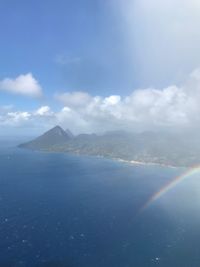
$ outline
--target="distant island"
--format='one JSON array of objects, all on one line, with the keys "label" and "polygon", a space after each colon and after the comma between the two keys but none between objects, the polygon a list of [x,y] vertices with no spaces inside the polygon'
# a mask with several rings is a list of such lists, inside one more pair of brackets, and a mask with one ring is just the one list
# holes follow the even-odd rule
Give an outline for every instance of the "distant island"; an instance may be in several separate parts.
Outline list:
[{"label": "distant island", "polygon": [[93,134],[80,134],[75,136],[68,130],[63,130],[60,126],[56,126],[30,142],[24,143],[19,145],[20,148],[31,149],[31,150],[51,152],[62,152],[86,155],[102,156],[105,157],[140,164],[157,164],[178,167],[189,167],[200,164],[200,144],[199,139],[197,136],[190,138],[185,135],[179,135],[151,132],[133,133],[122,131],[112,131],[101,135]]}]

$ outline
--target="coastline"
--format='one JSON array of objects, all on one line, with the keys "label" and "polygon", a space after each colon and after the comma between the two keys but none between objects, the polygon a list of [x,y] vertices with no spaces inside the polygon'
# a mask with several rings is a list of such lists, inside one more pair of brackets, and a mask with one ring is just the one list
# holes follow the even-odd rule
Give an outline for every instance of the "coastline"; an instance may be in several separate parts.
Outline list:
[{"label": "coastline", "polygon": [[113,158],[113,159],[118,161],[121,162],[127,163],[135,165],[142,165],[149,166],[147,165],[154,166],[158,166],[170,168],[177,169],[177,168],[181,168],[181,165],[180,167],[166,164],[161,163],[147,162],[138,161],[132,160],[126,160],[119,158]]},{"label": "coastline", "polygon": [[190,168],[186,166],[177,166],[168,164],[152,162],[148,162],[132,160],[127,160],[120,158],[113,157],[109,157],[104,155],[92,154],[93,155],[89,154],[82,153],[75,151],[63,151],[47,150],[43,149],[39,150],[33,150],[28,148],[20,147],[18,146],[19,149],[23,149],[32,151],[37,152],[50,153],[73,154],[71,155],[88,156],[109,159],[116,161],[133,165],[153,166],[158,166],[168,168],[178,169],[179,168]]}]

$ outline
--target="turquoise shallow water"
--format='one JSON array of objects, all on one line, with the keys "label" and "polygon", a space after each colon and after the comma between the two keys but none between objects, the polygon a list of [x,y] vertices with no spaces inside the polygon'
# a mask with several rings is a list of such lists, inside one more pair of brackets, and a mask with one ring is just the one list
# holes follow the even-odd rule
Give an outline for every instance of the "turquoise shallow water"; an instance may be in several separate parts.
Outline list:
[{"label": "turquoise shallow water", "polygon": [[121,163],[115,161],[92,157],[85,157],[62,154],[52,154],[33,152],[11,148],[7,148],[4,144],[0,150],[0,266],[31,266],[99,267],[133,267],[154,266],[195,267],[200,265],[200,180],[198,174],[180,184],[141,213],[140,210],[152,194],[157,191],[170,180],[185,170],[167,168],[156,166],[140,166]]}]

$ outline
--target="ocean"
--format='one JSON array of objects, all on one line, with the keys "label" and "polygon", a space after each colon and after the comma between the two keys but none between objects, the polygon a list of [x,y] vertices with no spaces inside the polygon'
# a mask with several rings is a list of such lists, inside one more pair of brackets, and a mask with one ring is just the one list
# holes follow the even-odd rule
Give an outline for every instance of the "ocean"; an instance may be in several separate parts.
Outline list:
[{"label": "ocean", "polygon": [[176,267],[200,267],[200,178],[198,174],[185,180],[145,208],[143,208],[152,195],[174,178],[184,172],[184,169],[175,169],[161,166],[135,165],[97,157],[80,156],[58,153],[44,153],[21,150],[11,145],[8,147],[4,144],[0,149],[0,267],[112,267],[147,267],[151,266]]}]

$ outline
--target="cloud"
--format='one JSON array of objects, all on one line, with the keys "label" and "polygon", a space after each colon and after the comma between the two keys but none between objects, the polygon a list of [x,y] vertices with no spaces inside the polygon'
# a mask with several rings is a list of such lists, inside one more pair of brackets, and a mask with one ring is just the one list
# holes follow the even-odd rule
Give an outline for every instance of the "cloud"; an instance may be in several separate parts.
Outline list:
[{"label": "cloud", "polygon": [[31,116],[32,115],[28,112],[23,112],[17,111],[19,112],[8,112],[6,115],[6,120],[4,120],[4,124],[10,125],[13,126],[13,125],[17,126],[21,126],[21,124],[28,121]]},{"label": "cloud", "polygon": [[121,101],[121,97],[118,95],[111,95],[113,96],[106,97],[104,100],[104,104],[107,106],[112,105],[110,106],[116,105]]},{"label": "cloud", "polygon": [[84,129],[86,131],[100,131],[118,129],[138,130],[167,129],[173,129],[194,127],[200,123],[200,119],[198,115],[200,111],[200,68],[191,73],[185,83],[180,86],[172,85],[165,88],[151,88],[134,90],[131,94],[125,97],[117,95],[113,95],[106,97],[96,96],[92,97],[86,93],[82,93],[76,92],[57,95],[57,99],[64,103],[66,107],[61,111],[57,115],[64,125],[70,120],[70,124],[77,131],[80,124]]},{"label": "cloud", "polygon": [[41,107],[35,111],[35,115],[44,116],[48,116],[52,114],[51,110],[49,106],[43,106]]},{"label": "cloud", "polygon": [[77,92],[69,92],[60,94],[56,94],[55,97],[58,100],[65,105],[74,106],[74,107],[83,106],[87,105],[92,99],[92,98],[89,94],[85,92],[80,92],[81,91]]},{"label": "cloud", "polygon": [[37,127],[42,125],[40,124],[44,124],[45,127],[48,126],[48,119],[54,116],[54,112],[52,112],[49,106],[43,106],[37,109],[38,110],[29,111],[25,111],[15,110],[13,109],[15,108],[10,105],[6,106],[0,106],[0,126],[10,126],[14,127],[19,126],[23,128],[24,127]]},{"label": "cloud", "polygon": [[21,111],[0,109],[0,126],[4,125],[27,127],[40,129],[41,132],[58,124],[65,128],[69,128],[75,133],[88,132],[86,133],[97,132],[103,132],[111,130],[118,130],[139,131],[154,130],[177,131],[192,130],[199,129],[200,121],[200,69],[195,69],[188,77],[182,85],[171,85],[165,88],[150,88],[134,90],[131,94],[126,96],[112,95],[106,97],[98,96],[92,96],[85,92],[69,92],[57,94],[56,98],[63,106],[60,110],[54,111],[48,106],[44,106],[40,107],[36,110],[30,111]]},{"label": "cloud", "polygon": [[199,66],[200,58],[198,51],[200,44],[200,35],[199,31],[200,17],[200,1],[196,0],[170,0],[166,1],[154,0],[119,0],[113,1],[113,9],[117,10],[118,14],[118,23],[122,26],[123,38],[125,39],[126,47],[133,65],[136,70],[136,79],[140,80],[140,84],[159,86],[170,82],[181,82],[191,70]]},{"label": "cloud", "polygon": [[39,83],[33,76],[31,73],[30,73],[23,75],[19,75],[16,79],[6,78],[0,81],[0,91],[5,91],[11,93],[27,96],[32,97],[40,97],[42,94],[42,89]]}]

